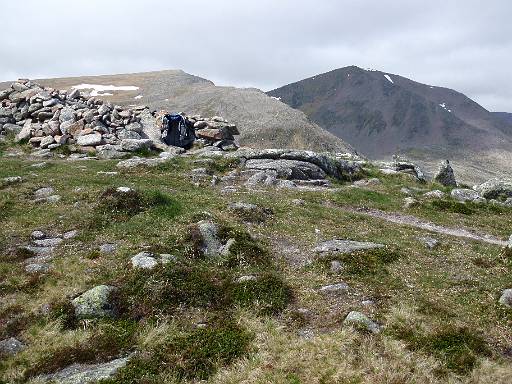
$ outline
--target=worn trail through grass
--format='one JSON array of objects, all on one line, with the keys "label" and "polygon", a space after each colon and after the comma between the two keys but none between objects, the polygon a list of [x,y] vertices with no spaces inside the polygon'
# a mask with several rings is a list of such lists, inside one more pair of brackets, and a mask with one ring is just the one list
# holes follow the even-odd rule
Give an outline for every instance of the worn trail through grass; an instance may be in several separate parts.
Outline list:
[{"label": "worn trail through grass", "polygon": [[368,216],[385,220],[397,224],[410,226],[441,234],[465,238],[501,246],[507,246],[508,242],[488,234],[477,233],[464,228],[452,228],[439,225],[426,221],[421,220],[413,216],[387,212],[375,209],[363,208],[341,208],[344,210],[349,212]]}]

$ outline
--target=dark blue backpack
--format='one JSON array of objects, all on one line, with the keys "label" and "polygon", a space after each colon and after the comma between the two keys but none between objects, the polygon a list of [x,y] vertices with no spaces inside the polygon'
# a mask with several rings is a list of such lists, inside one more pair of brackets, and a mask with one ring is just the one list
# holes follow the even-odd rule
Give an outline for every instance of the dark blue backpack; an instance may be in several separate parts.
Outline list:
[{"label": "dark blue backpack", "polygon": [[181,115],[177,114],[168,114],[163,117],[162,131],[166,131],[163,141],[168,145],[180,147],[187,149],[191,147],[196,138],[195,133],[194,127]]}]

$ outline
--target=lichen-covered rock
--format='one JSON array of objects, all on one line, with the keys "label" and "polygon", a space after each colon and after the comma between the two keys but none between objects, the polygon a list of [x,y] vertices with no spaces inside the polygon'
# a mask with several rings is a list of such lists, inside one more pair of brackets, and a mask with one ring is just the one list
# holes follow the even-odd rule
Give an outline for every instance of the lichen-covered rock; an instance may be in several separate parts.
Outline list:
[{"label": "lichen-covered rock", "polygon": [[200,249],[201,253],[208,257],[217,256],[219,255],[222,247],[222,243],[218,237],[218,226],[214,223],[210,221],[200,221],[197,225],[198,234],[200,238],[199,240],[200,244]]},{"label": "lichen-covered rock", "polygon": [[131,258],[131,262],[133,267],[135,268],[146,269],[151,269],[155,268],[158,264],[157,260],[152,253],[146,252],[141,252]]},{"label": "lichen-covered rock", "polygon": [[116,309],[114,305],[111,301],[111,296],[116,289],[113,287],[105,285],[99,285],[87,291],[73,300],[72,303],[75,309],[75,315],[79,318],[92,318],[113,317],[116,313]]},{"label": "lichen-covered rock", "polygon": [[336,239],[323,242],[317,245],[312,251],[316,253],[320,256],[326,256],[334,254],[349,254],[358,251],[375,249],[384,247],[384,245],[376,243],[368,242],[362,242],[346,240],[340,240]]},{"label": "lichen-covered rock", "polygon": [[380,332],[380,326],[376,323],[368,318],[367,316],[360,312],[355,311],[351,311],[346,317],[343,323],[345,325],[353,326],[357,329],[363,330],[371,333],[376,334]]},{"label": "lichen-covered rock", "polygon": [[473,190],[469,189],[453,189],[451,192],[451,197],[456,200],[461,202],[474,201],[480,198],[480,197],[479,193]]},{"label": "lichen-covered rock", "polygon": [[439,190],[434,190],[429,192],[428,192],[423,195],[425,198],[432,199],[443,199],[446,195],[445,193]]},{"label": "lichen-covered rock", "polygon": [[0,357],[3,355],[14,355],[26,348],[25,347],[25,345],[17,339],[13,337],[10,338],[6,339],[0,341]]},{"label": "lichen-covered rock", "polygon": [[110,378],[115,375],[117,371],[126,366],[131,357],[124,357],[106,363],[94,364],[74,364],[55,373],[38,377],[37,379],[45,383],[49,382],[57,384],[84,384],[95,383]]},{"label": "lichen-covered rock", "polygon": [[499,179],[495,178],[487,181],[485,183],[478,185],[474,187],[475,191],[479,193],[483,197],[487,199],[497,199],[501,198],[505,199],[512,196],[512,179]]},{"label": "lichen-covered rock", "polygon": [[343,293],[347,292],[349,290],[349,286],[346,283],[343,282],[324,286],[319,289],[320,292],[325,293],[337,293],[335,294]]}]

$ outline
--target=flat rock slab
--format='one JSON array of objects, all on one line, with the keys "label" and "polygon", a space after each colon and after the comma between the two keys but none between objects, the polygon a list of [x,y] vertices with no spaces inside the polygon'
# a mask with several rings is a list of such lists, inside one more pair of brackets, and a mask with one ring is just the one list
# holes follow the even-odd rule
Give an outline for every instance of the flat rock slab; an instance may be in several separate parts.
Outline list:
[{"label": "flat rock slab", "polygon": [[37,378],[46,383],[50,382],[60,384],[82,384],[95,383],[101,380],[107,379],[115,375],[118,370],[126,366],[130,358],[127,357],[114,360],[106,363],[98,364],[74,364],[62,370],[50,375],[41,376]]},{"label": "flat rock slab", "polygon": [[256,159],[246,161],[245,168],[249,170],[270,171],[275,171],[278,178],[293,180],[300,180],[323,179],[326,177],[326,173],[318,166],[312,163],[296,160],[288,160]]},{"label": "flat rock slab", "polygon": [[336,239],[323,242],[317,245],[313,250],[316,253],[321,255],[330,254],[347,254],[362,250],[367,250],[381,248],[385,245],[369,242],[362,242],[346,240],[338,240]]}]

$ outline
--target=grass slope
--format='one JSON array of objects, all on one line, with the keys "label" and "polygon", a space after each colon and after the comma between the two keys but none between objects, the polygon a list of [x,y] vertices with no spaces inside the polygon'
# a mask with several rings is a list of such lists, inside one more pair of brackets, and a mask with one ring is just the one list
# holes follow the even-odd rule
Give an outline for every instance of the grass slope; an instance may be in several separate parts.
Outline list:
[{"label": "grass slope", "polygon": [[[125,369],[107,383],[168,383],[205,381],[215,383],[511,383],[512,312],[496,304],[501,291],[512,286],[512,259],[496,246],[434,234],[441,244],[430,251],[417,239],[427,233],[348,212],[343,207],[367,207],[415,215],[439,224],[466,227],[505,238],[512,230],[511,209],[470,206],[462,209],[448,198],[443,204],[426,202],[405,211],[400,189],[406,186],[417,193],[438,186],[418,184],[405,175],[384,176],[369,168],[368,176],[378,176],[383,183],[366,189],[337,184],[337,191],[307,192],[288,190],[246,191],[223,195],[207,181],[197,186],[189,175],[196,159],[177,159],[159,167],[107,174],[101,172],[117,171],[114,161],[47,161],[47,167],[33,169],[31,160],[1,157],[0,177],[21,176],[24,182],[0,188],[0,339],[14,335],[28,344],[23,352],[0,361],[0,383],[36,382],[37,375],[51,372],[76,362],[103,362],[131,352],[138,352]],[[36,228],[54,234],[76,229],[80,235],[58,246],[51,273],[37,278],[24,273],[22,259],[31,256],[17,250]],[[98,284],[110,284],[119,288],[120,317],[114,320],[77,320],[69,309],[69,299]],[[337,257],[345,268],[333,273],[329,260],[318,260],[306,266],[298,261],[309,257],[316,242],[336,238],[380,242],[387,246],[382,250]],[[238,240],[234,256],[210,260],[196,255],[191,225],[208,217],[221,225],[221,236]],[[176,255],[176,262],[149,272],[133,271],[129,258],[143,250]],[[342,326],[343,318],[352,310],[361,311],[384,326],[382,334],[373,336]],[[229,203],[239,201],[254,203],[273,211],[262,223],[246,223],[227,209]],[[33,190],[51,185],[63,199],[57,204],[31,203]],[[350,286],[348,295],[323,295],[317,288],[342,281]],[[111,188],[129,186],[136,191],[132,198],[119,202]],[[232,170],[237,164],[219,162],[208,166],[218,176]],[[101,243],[118,243],[117,253],[103,254],[97,251]],[[236,283],[238,276],[257,275],[259,280]],[[305,205],[295,205],[294,199],[304,199]]]}]

